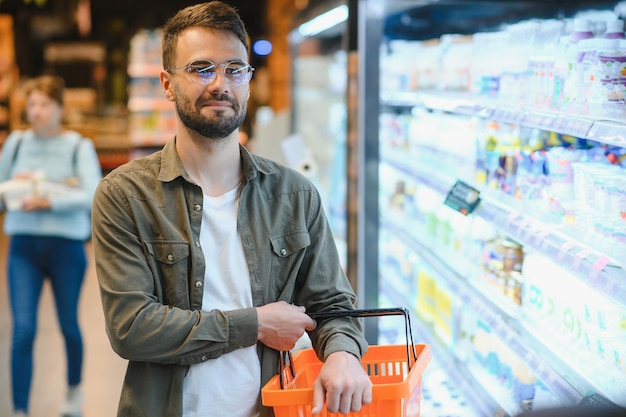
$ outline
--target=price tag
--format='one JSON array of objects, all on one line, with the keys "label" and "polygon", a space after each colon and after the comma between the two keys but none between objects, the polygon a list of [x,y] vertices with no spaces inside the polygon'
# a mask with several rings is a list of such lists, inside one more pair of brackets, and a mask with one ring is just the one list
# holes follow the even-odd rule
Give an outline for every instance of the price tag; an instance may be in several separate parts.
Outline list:
[{"label": "price tag", "polygon": [[461,181],[458,179],[446,197],[444,203],[448,206],[464,215],[467,215],[473,212],[480,202],[480,192],[476,189]]},{"label": "price tag", "polygon": [[497,121],[502,121],[506,122],[508,121],[509,113],[508,111],[500,109],[495,109],[491,117],[493,119]]},{"label": "price tag", "polygon": [[515,220],[518,216],[519,214],[516,212],[512,212],[507,216],[506,221],[508,223],[513,224]]},{"label": "price tag", "polygon": [[572,263],[573,268],[575,272],[579,270],[580,265],[581,265],[583,260],[592,252],[589,248],[584,248],[578,252],[575,256]]},{"label": "price tag", "polygon": [[572,240],[569,240],[560,246],[559,251],[557,255],[557,259],[561,261],[564,259],[568,251],[575,246],[576,242]]},{"label": "price tag", "polygon": [[594,281],[597,279],[600,273],[609,262],[610,260],[607,256],[603,255],[599,257],[599,258],[592,266],[590,270],[589,276],[589,280]]},{"label": "price tag", "polygon": [[553,130],[554,116],[547,115],[543,115],[540,122],[541,126],[544,130]]},{"label": "price tag", "polygon": [[519,125],[524,125],[525,123],[526,118],[526,114],[520,111],[516,112],[515,111],[513,123]]},{"label": "price tag", "polygon": [[592,123],[590,120],[582,119],[570,118],[564,128],[563,133],[577,137],[586,138],[589,131],[591,127]]},{"label": "price tag", "polygon": [[610,259],[610,258],[605,255],[601,255],[598,260],[594,263],[592,267],[597,270],[600,271],[609,263]]},{"label": "price tag", "polygon": [[550,233],[551,232],[547,229],[540,229],[534,236],[534,242],[535,246],[542,248],[545,243],[546,238]]},{"label": "price tag", "polygon": [[541,116],[537,114],[533,113],[529,113],[531,114],[528,114],[525,120],[525,123],[532,127],[541,128]]},{"label": "price tag", "polygon": [[528,230],[526,230],[529,225],[531,222],[531,220],[527,217],[524,216],[519,223],[517,227],[518,227],[518,231],[520,235],[522,235]]},{"label": "price tag", "polygon": [[580,401],[579,406],[594,407],[602,408],[607,407],[617,407],[617,405],[611,401],[601,395],[597,393],[594,393],[587,395]]},{"label": "price tag", "polygon": [[563,132],[564,126],[566,125],[566,121],[561,117],[555,117],[553,124],[553,127],[554,131],[559,132]]}]

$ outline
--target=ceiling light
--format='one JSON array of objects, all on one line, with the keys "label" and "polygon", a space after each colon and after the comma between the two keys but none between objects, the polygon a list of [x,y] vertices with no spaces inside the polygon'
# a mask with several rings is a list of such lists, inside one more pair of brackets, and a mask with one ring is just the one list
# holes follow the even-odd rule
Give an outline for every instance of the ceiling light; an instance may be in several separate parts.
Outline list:
[{"label": "ceiling light", "polygon": [[313,36],[338,25],[348,19],[349,10],[347,5],[341,5],[326,12],[302,24],[298,28],[298,33],[302,36]]}]

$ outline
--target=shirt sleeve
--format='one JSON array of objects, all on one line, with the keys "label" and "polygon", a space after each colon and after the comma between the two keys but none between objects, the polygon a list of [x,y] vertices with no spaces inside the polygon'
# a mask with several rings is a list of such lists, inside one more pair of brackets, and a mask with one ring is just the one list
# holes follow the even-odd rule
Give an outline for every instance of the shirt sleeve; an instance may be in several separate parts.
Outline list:
[{"label": "shirt sleeve", "polygon": [[[141,211],[139,207],[145,206],[135,190],[127,192],[134,195],[130,198],[119,183],[107,177],[99,184],[95,194],[92,215],[94,252],[107,333],[113,350],[124,358],[135,361],[169,364],[188,365],[205,361],[242,346],[249,346],[256,343],[258,323],[255,308],[223,312],[205,312],[188,308],[190,273],[188,269],[190,263],[191,245],[183,239],[152,242],[146,241],[146,233],[158,238],[159,233],[166,234],[166,230],[159,230],[159,225],[166,216],[156,215],[149,210]],[[160,251],[159,244],[165,245],[171,249],[177,244],[177,249]],[[183,215],[179,210],[175,223],[184,222]],[[152,210],[158,211],[156,204],[150,206]]]},{"label": "shirt sleeve", "polygon": [[[353,310],[356,305],[356,296],[345,274],[340,261],[333,234],[322,206],[318,191],[314,191],[309,214],[309,234],[311,238],[311,243],[301,267],[298,280],[302,283],[301,289],[297,297],[297,303],[306,306],[307,311],[320,311]],[[338,351],[350,352],[359,358],[367,351],[367,343],[363,335],[359,319],[346,317],[321,322],[311,335],[312,344],[319,358],[324,360],[332,353]]]}]

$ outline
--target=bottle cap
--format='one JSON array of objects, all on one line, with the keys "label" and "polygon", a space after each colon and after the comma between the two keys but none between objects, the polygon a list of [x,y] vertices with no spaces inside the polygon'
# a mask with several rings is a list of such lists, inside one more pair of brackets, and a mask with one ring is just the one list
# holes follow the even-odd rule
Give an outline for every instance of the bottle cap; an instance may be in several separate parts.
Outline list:
[{"label": "bottle cap", "polygon": [[577,18],[575,19],[574,20],[574,31],[581,32],[590,32],[591,30],[591,21],[587,19]]},{"label": "bottle cap", "polygon": [[620,19],[612,19],[606,21],[606,33],[623,32],[624,30],[624,21]]}]

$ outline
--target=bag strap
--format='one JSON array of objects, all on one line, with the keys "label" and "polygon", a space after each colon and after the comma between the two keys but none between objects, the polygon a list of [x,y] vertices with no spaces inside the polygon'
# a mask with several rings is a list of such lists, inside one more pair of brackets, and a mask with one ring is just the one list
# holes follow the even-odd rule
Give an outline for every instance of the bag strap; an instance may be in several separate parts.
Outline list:
[{"label": "bag strap", "polygon": [[[78,176],[77,168],[78,154],[79,148],[81,144],[84,139],[81,135],[77,135],[78,137],[73,149],[72,160],[73,171],[76,176]],[[18,137],[15,145],[13,149],[13,155],[12,153],[11,163],[9,166],[9,174],[14,164],[15,164],[20,146],[23,140],[23,131]]]},{"label": "bag strap", "polygon": [[13,153],[11,161],[11,163],[9,166],[9,172],[15,163],[18,153],[21,144],[23,140],[23,134],[19,134],[15,147],[13,149]]},{"label": "bag strap", "polygon": [[73,170],[76,177],[78,176],[77,162],[78,160],[78,152],[81,144],[84,139],[81,135],[75,144],[74,146],[72,158]]}]

